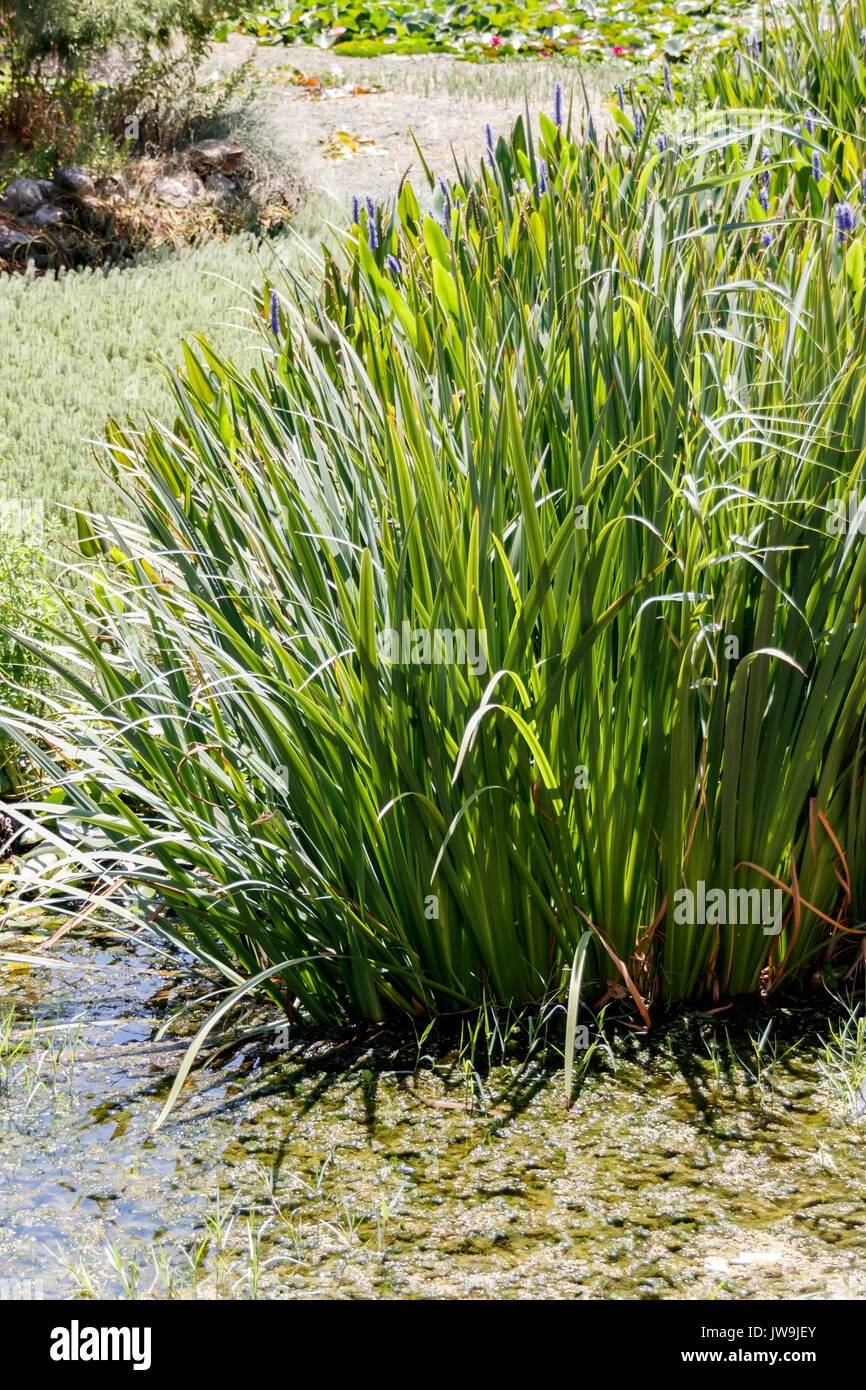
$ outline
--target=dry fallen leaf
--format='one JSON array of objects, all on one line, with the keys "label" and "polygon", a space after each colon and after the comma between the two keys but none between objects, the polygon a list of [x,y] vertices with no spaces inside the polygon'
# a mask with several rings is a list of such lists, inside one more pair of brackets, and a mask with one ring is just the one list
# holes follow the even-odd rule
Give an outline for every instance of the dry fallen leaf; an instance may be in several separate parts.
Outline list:
[{"label": "dry fallen leaf", "polygon": [[374,146],[374,140],[356,135],[344,130],[337,130],[324,139],[324,157],[335,160],[348,158],[357,153],[364,147]]}]

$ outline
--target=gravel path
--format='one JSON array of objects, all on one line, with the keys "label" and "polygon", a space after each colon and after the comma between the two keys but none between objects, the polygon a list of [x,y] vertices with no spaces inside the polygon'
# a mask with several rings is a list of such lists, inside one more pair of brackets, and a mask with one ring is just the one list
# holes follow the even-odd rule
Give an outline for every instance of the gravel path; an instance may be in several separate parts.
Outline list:
[{"label": "gravel path", "polygon": [[[212,66],[223,71],[250,57],[267,76],[261,93],[238,123],[237,137],[259,147],[304,179],[314,200],[344,208],[353,192],[383,196],[394,192],[407,171],[420,195],[424,177],[411,135],[415,135],[433,172],[442,175],[454,172],[454,154],[462,168],[465,158],[477,164],[485,148],[485,125],[489,122],[495,135],[507,133],[528,102],[532,118],[540,108],[551,109],[554,83],[561,79],[567,99],[573,90],[575,107],[582,105],[581,72],[588,89],[590,105],[599,128],[605,124],[605,96],[617,78],[615,68],[583,68],[560,61],[498,61],[489,65],[471,64],[444,56],[345,58],[308,47],[263,47],[237,34],[213,50]],[[298,84],[298,73],[318,83],[307,87]]]}]

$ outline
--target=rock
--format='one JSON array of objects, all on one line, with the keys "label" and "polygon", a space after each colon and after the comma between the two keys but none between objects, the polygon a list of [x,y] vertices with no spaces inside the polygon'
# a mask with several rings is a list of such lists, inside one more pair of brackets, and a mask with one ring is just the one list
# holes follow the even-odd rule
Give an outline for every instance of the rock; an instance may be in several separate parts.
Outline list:
[{"label": "rock", "polygon": [[28,246],[35,238],[35,234],[26,232],[0,224],[0,255],[7,254],[19,246]]},{"label": "rock", "polygon": [[239,195],[240,190],[236,181],[219,172],[215,172],[205,176],[204,182],[208,191],[220,200],[230,201],[236,199]]},{"label": "rock", "polygon": [[188,187],[195,197],[200,198],[205,196],[205,187],[203,182],[197,173],[191,170],[183,170],[175,176],[184,186]]},{"label": "rock", "polygon": [[14,215],[26,215],[33,212],[44,202],[45,198],[37,181],[29,178],[19,178],[9,183],[4,193],[3,202],[4,209]]},{"label": "rock", "polygon": [[151,190],[155,198],[160,202],[179,208],[187,207],[193,200],[193,196],[188,187],[175,178],[167,177],[158,177],[151,186]]},{"label": "rock", "polygon": [[67,216],[62,209],[56,206],[45,204],[38,209],[32,217],[34,224],[41,227],[55,227],[67,220]]},{"label": "rock", "polygon": [[224,140],[214,139],[204,139],[189,146],[185,152],[186,161],[201,173],[220,173],[226,175],[233,173],[239,168],[244,156],[243,148]]},{"label": "rock", "polygon": [[105,198],[116,196],[125,197],[128,191],[126,183],[122,176],[116,172],[104,176],[96,180],[95,188],[98,195]]},{"label": "rock", "polygon": [[80,196],[92,193],[94,189],[93,181],[83,168],[79,166],[66,166],[57,170],[54,179],[54,187],[61,192]]},{"label": "rock", "polygon": [[54,185],[51,180],[39,179],[36,182],[43,196],[43,201],[49,201],[54,193]]},{"label": "rock", "polygon": [[193,172],[185,171],[175,176],[162,176],[154,180],[151,186],[151,191],[158,201],[179,208],[188,207],[195,199],[204,195],[204,186],[199,178]]}]

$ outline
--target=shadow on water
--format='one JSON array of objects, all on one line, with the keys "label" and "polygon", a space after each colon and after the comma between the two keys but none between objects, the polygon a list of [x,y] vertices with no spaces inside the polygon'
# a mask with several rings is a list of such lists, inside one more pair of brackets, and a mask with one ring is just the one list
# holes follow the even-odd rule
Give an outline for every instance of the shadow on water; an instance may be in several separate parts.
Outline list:
[{"label": "shadow on water", "polygon": [[[833,1044],[841,1016],[797,1001],[713,1015],[673,1011],[648,1034],[637,1035],[607,1016],[606,1045],[578,1062],[571,1108],[563,1096],[561,1010],[543,1033],[528,1019],[509,1019],[506,1031],[463,1019],[415,1039],[382,1027],[329,1035],[294,1035],[285,1051],[260,1038],[212,1049],[164,1127],[149,1135],[200,1012],[193,1005],[201,986],[183,961],[105,936],[62,943],[67,970],[19,969],[7,973],[3,1007],[16,1010],[0,1066],[0,1259],[12,1278],[53,1296],[479,1296],[821,1298],[866,1296],[861,1187],[866,1121],[851,1122],[846,1098],[863,1060]],[[156,1043],[157,1028],[186,1002],[189,1014]]]}]

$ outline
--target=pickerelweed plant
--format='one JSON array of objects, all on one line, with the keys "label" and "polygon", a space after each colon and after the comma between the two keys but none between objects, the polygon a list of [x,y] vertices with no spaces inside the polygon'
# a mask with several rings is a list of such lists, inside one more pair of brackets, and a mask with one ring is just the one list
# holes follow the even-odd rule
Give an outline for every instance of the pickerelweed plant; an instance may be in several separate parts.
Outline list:
[{"label": "pickerelweed plant", "polygon": [[766,10],[762,29],[745,37],[739,51],[718,50],[700,63],[694,83],[681,85],[673,102],[687,102],[699,111],[707,107],[741,113],[753,121],[756,113],[785,115],[792,136],[786,144],[794,175],[791,190],[800,205],[805,201],[814,208],[821,191],[810,187],[809,168],[814,148],[829,156],[829,176],[859,183],[864,154],[866,99],[866,3],[862,0],[832,0],[827,4],[806,0],[800,5],[787,4]]},{"label": "pickerelweed plant", "polygon": [[[46,719],[5,713],[4,720],[63,794],[63,816],[81,823],[79,899],[140,921],[142,892],[158,929],[221,968],[234,990],[219,1012],[252,985],[321,1022],[536,1000],[560,986],[579,948],[584,986],[630,996],[645,1017],[652,1000],[773,989],[849,960],[866,916],[866,803],[862,789],[866,671],[861,607],[866,561],[858,523],[866,431],[862,225],[838,241],[832,217],[804,208],[775,218],[772,249],[754,187],[768,130],[658,144],[654,106],[602,145],[590,122],[541,120],[537,143],[526,119],[443,190],[429,169],[429,213],[406,182],[395,206],[358,202],[342,260],[324,257],[321,294],[288,280],[261,293],[262,360],[251,370],[235,368],[201,338],[177,378],[174,426],[108,427],[109,468],[138,520],[128,526],[80,516],[81,547],[94,571],[90,611],[69,610],[74,632],[41,651],[66,682]],[[683,922],[676,904],[700,886],[779,892],[780,920]],[[49,837],[57,805],[30,808]]]}]

